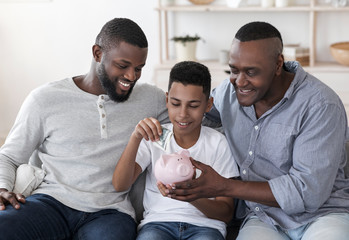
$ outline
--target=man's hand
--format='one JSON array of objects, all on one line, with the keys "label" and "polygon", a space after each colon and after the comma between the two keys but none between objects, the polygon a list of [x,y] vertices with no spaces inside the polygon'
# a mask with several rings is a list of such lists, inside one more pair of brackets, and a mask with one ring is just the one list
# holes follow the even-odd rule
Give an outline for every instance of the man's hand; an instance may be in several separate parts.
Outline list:
[{"label": "man's hand", "polygon": [[202,172],[199,178],[178,183],[172,184],[172,188],[162,186],[162,194],[174,199],[189,202],[202,198],[229,197],[250,201],[273,207],[280,207],[271,190],[268,182],[244,181],[225,178],[221,176],[210,166],[194,160],[190,158],[192,163],[196,168],[201,170]]},{"label": "man's hand", "polygon": [[0,210],[5,210],[5,205],[10,204],[16,209],[19,209],[20,207],[20,206],[19,202],[24,203],[25,203],[25,198],[22,194],[18,194],[11,192],[10,193],[7,189],[1,188],[0,189]]},{"label": "man's hand", "polygon": [[[166,184],[166,185],[159,181],[157,181],[157,186],[161,194],[166,197],[170,197],[169,195],[169,191],[173,189],[173,188],[171,184]],[[192,179],[195,179],[196,177],[196,169],[194,166],[194,171]],[[191,160],[193,160],[192,157]]]},{"label": "man's hand", "polygon": [[143,138],[148,141],[149,140],[154,141],[158,141],[160,138],[161,133],[162,135],[162,128],[160,123],[157,119],[153,118],[145,118],[138,123],[133,133],[134,136],[139,139]]},{"label": "man's hand", "polygon": [[201,174],[199,178],[178,183],[173,184],[171,189],[167,188],[166,192],[168,196],[174,199],[190,202],[197,199],[202,198],[208,198],[220,196],[225,196],[224,192],[225,186],[228,180],[220,175],[211,167],[198,161],[194,160],[191,157],[192,164],[197,168],[201,170]]}]

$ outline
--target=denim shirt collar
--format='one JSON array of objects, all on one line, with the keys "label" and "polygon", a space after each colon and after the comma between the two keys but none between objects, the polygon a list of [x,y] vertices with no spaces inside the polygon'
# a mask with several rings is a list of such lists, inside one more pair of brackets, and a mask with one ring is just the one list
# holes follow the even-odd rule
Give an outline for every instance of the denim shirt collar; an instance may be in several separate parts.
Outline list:
[{"label": "denim shirt collar", "polygon": [[283,101],[283,99],[288,99],[292,97],[292,96],[300,85],[302,84],[305,79],[307,75],[307,74],[298,62],[294,61],[289,61],[291,62],[285,62],[286,71],[290,72],[295,74],[294,78],[291,83],[282,100],[280,101]]}]

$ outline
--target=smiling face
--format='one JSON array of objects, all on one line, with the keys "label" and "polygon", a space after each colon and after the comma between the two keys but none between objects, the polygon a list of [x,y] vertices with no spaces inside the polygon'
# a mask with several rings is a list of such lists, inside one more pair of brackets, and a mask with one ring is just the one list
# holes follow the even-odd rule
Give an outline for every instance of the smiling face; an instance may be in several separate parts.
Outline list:
[{"label": "smiling face", "polygon": [[103,52],[103,49],[101,49],[102,53],[101,59],[96,69],[96,74],[106,94],[113,100],[117,102],[121,102],[126,101],[131,93],[136,81],[140,78],[142,69],[144,66],[146,61],[148,48],[142,48],[129,44],[125,42],[121,42],[118,46],[110,49],[109,51]]},{"label": "smiling face", "polygon": [[283,59],[278,51],[279,47],[276,47],[282,43],[276,38],[269,38],[265,39],[242,42],[236,39],[234,39],[231,47],[229,65],[231,70],[230,81],[234,86],[239,103],[243,106],[249,106],[261,103],[266,103],[273,100],[275,96],[279,96],[279,83],[276,78],[281,74]]},{"label": "smiling face", "polygon": [[178,143],[178,138],[189,137],[192,141],[196,142],[200,134],[202,119],[204,113],[209,111],[212,105],[212,99],[208,100],[206,95],[203,92],[203,87],[195,85],[187,84],[189,85],[184,85],[178,82],[173,82],[166,99],[169,117],[173,125],[173,129],[175,137]]}]

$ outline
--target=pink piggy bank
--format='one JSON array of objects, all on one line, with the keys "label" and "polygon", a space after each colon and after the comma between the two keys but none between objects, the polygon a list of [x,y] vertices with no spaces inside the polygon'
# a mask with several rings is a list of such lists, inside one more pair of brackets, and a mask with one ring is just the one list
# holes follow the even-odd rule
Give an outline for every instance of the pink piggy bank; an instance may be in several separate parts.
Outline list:
[{"label": "pink piggy bank", "polygon": [[164,154],[159,158],[155,164],[154,170],[155,178],[164,184],[170,184],[187,180],[192,178],[194,173],[194,169],[192,164],[189,158],[190,154],[188,150],[182,150],[172,154]]}]

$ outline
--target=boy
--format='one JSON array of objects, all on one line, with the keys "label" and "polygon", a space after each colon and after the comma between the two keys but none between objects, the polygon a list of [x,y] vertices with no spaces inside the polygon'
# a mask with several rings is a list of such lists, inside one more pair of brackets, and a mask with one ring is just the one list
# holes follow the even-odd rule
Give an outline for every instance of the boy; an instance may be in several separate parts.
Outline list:
[{"label": "boy", "polygon": [[[163,196],[159,190],[166,188],[160,182],[158,190],[156,178],[152,172],[156,161],[165,151],[152,142],[158,140],[162,130],[160,123],[155,118],[147,118],[138,123],[116,167],[113,177],[113,185],[117,191],[125,191],[132,185],[142,171],[147,169],[146,184],[144,196],[144,217],[139,226],[140,231],[137,239],[184,239],[224,239],[226,232],[226,224],[232,217],[234,209],[234,203],[232,198],[222,197],[211,199],[202,198],[189,203],[178,201]],[[165,153],[177,152],[182,149],[188,149],[192,158],[199,159],[211,166],[222,175],[229,178],[238,176],[238,170],[225,138],[222,134],[210,128],[201,125],[204,113],[209,111],[212,105],[212,98],[208,98],[210,94],[211,77],[208,68],[199,63],[190,61],[185,61],[176,64],[171,70],[168,91],[166,95],[166,103],[171,123],[163,126],[174,131]]]}]

